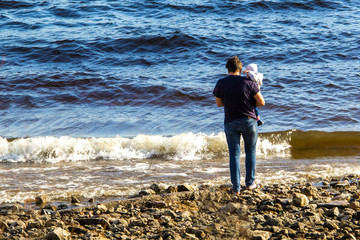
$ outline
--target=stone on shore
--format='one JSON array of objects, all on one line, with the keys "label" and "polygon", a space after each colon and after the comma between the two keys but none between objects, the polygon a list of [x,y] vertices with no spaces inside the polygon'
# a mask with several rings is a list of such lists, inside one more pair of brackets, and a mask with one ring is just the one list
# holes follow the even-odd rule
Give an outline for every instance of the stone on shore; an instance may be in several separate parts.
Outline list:
[{"label": "stone on shore", "polygon": [[306,195],[299,193],[294,193],[293,198],[293,204],[298,207],[302,207],[308,205],[309,203],[309,201]]},{"label": "stone on shore", "polygon": [[45,203],[49,200],[47,200],[47,196],[43,195],[39,196],[38,195],[35,199],[35,203],[38,205],[40,205]]},{"label": "stone on shore", "polygon": [[46,237],[46,240],[67,240],[71,238],[71,234],[68,231],[61,228],[56,228],[50,232]]}]

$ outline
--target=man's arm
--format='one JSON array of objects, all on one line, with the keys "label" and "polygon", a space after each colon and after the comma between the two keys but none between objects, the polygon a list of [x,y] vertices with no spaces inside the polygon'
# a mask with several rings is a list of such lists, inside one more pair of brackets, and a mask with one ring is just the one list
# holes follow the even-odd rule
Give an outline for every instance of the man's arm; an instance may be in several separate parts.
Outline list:
[{"label": "man's arm", "polygon": [[219,107],[223,107],[224,106],[223,102],[221,98],[215,97],[217,106]]},{"label": "man's arm", "polygon": [[254,97],[256,101],[256,106],[261,107],[259,106],[263,106],[265,105],[265,101],[260,91],[254,96]]}]

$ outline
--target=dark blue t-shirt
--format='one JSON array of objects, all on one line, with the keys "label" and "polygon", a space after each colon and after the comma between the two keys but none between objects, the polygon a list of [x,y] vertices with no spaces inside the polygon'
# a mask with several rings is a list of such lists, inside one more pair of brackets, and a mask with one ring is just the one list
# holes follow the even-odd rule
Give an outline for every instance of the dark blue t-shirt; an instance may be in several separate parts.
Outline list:
[{"label": "dark blue t-shirt", "polygon": [[230,122],[236,120],[240,118],[249,117],[256,119],[255,111],[254,110],[256,106],[256,101],[254,97],[259,91],[258,85],[253,81],[246,77],[234,75],[228,75],[228,76],[219,80],[218,81],[214,89],[213,93],[217,98],[221,98],[223,102],[224,106],[225,116],[225,123]]}]

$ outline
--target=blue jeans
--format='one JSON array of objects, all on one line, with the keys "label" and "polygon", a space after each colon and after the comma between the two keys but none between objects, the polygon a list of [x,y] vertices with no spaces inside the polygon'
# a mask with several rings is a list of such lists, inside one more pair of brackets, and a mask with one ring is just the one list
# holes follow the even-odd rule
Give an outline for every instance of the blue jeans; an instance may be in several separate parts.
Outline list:
[{"label": "blue jeans", "polygon": [[245,167],[246,171],[245,182],[246,186],[250,186],[254,182],[255,178],[256,152],[257,134],[258,136],[257,127],[257,121],[254,119],[245,117],[225,124],[225,131],[229,152],[229,156],[230,174],[234,192],[239,192],[241,188],[240,183],[240,137],[242,136],[244,141],[245,155]]}]

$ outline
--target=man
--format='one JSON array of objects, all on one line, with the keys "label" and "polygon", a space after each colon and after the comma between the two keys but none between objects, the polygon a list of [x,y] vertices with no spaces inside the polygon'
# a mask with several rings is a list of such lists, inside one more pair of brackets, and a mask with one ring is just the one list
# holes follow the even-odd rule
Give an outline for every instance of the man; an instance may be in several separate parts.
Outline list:
[{"label": "man", "polygon": [[243,137],[245,149],[245,162],[246,174],[245,179],[246,189],[250,190],[256,188],[255,179],[256,152],[257,132],[257,122],[255,112],[256,106],[265,106],[265,101],[256,83],[247,77],[240,76],[242,65],[241,61],[236,56],[232,56],[227,62],[226,67],[228,71],[228,76],[219,80],[216,85],[213,92],[215,96],[217,106],[224,107],[225,117],[224,125],[225,133],[229,151],[229,160],[231,181],[233,186],[232,189],[235,194],[239,194],[241,189],[240,182],[240,137]]}]

